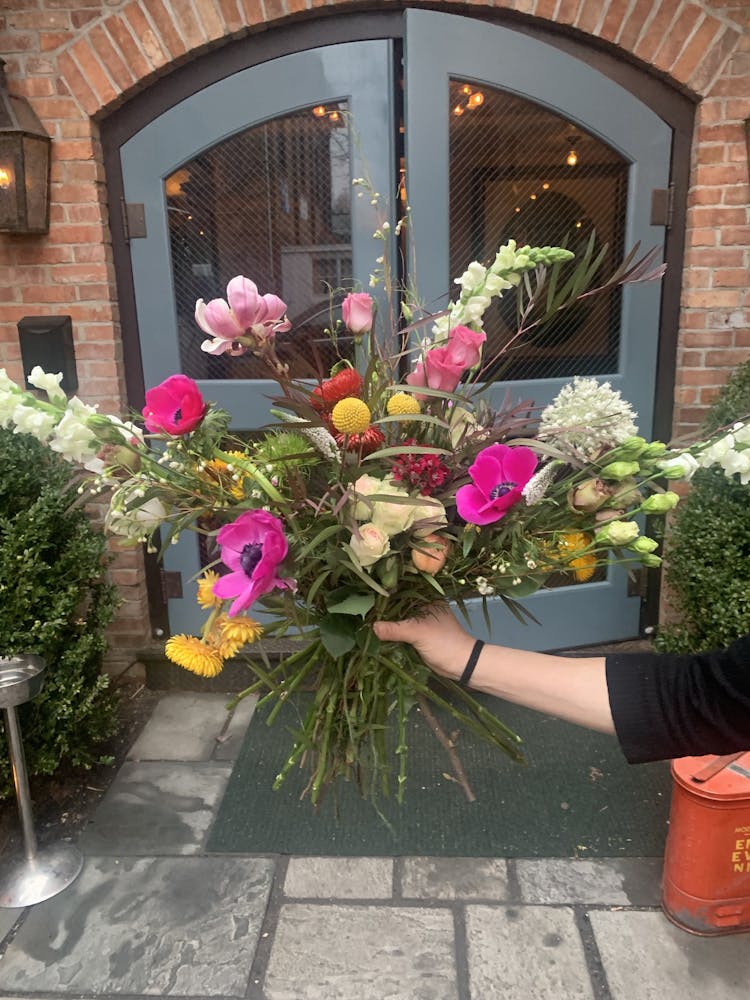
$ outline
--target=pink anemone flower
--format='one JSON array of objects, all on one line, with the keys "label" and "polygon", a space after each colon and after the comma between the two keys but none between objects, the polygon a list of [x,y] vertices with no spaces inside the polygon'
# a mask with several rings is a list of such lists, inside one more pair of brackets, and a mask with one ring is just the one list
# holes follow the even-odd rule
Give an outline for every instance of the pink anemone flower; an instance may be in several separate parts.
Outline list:
[{"label": "pink anemone flower", "polygon": [[147,391],[145,395],[146,404],[142,411],[146,428],[151,433],[165,433],[173,435],[181,435],[189,433],[202,421],[207,408],[200,391],[194,380],[182,374],[176,374],[169,377],[159,385]]},{"label": "pink anemone flower", "polygon": [[221,577],[214,583],[213,594],[220,599],[236,598],[230,607],[228,614],[233,616],[247,609],[260,597],[274,589],[294,588],[294,581],[277,577],[277,568],[288,554],[288,544],[281,521],[265,510],[251,510],[243,513],[233,522],[221,528],[217,535],[217,542],[221,549],[221,559],[232,572]]},{"label": "pink anemone flower", "polygon": [[275,337],[276,332],[285,332],[292,327],[286,316],[286,305],[278,296],[271,294],[260,295],[255,283],[242,275],[232,278],[227,287],[227,300],[217,298],[205,303],[203,299],[196,300],[195,318],[199,327],[212,338],[203,342],[200,347],[204,352],[216,355],[227,353],[236,356],[246,353],[247,347],[239,342],[242,337],[251,337],[259,346]]},{"label": "pink anemone flower", "polygon": [[473,482],[459,488],[456,493],[456,504],[459,515],[467,522],[477,525],[484,525],[496,522],[504,516],[508,510],[521,499],[523,488],[532,477],[538,463],[538,458],[534,451],[524,446],[511,446],[495,443],[480,451],[468,470]]}]

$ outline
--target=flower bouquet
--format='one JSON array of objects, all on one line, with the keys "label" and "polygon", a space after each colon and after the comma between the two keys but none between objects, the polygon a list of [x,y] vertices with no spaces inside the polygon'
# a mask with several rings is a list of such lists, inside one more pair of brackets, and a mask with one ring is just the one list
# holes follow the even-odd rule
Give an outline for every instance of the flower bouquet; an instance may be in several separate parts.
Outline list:
[{"label": "flower bouquet", "polygon": [[[330,326],[332,345],[345,328],[358,343],[354,362],[342,357],[314,383],[293,379],[276,351],[276,334],[289,329],[284,302],[241,275],[229,281],[226,300],[197,301],[195,315],[206,353],[238,356],[250,352],[262,360],[279,385],[271,423],[249,442],[229,432],[229,415],[203,399],[195,381],[178,373],[147,392],[142,426],[105,415],[60,391],[60,377],[35,370],[29,379],[47,398],[24,392],[3,373],[0,379],[0,424],[32,433],[84,468],[92,480],[79,491],[109,491],[107,526],[127,543],[166,547],[188,529],[203,534],[212,556],[198,583],[198,600],[207,617],[200,636],[173,635],[166,644],[167,656],[186,669],[209,678],[249,646],[250,692],[270,705],[269,723],[294,691],[313,693],[275,784],[297,766],[304,767],[312,804],[338,779],[357,781],[365,796],[404,795],[408,776],[407,715],[418,704],[429,719],[434,706],[448,711],[455,722],[519,761],[519,737],[459,684],[433,676],[411,649],[377,641],[372,621],[428,614],[435,602],[452,602],[465,614],[467,600],[499,600],[522,621],[529,618],[522,598],[559,580],[585,581],[612,560],[658,566],[657,542],[641,534],[637,515],[668,511],[679,498],[656,481],[689,476],[693,455],[668,456],[666,445],[639,438],[632,409],[609,384],[576,377],[541,414],[528,402],[491,407],[484,373],[499,357],[486,358],[482,316],[494,297],[515,288],[519,328],[501,352],[509,350],[549,315],[587,295],[598,264],[589,252],[564,281],[559,269],[573,254],[555,247],[517,247],[511,240],[487,267],[475,261],[457,281],[461,293],[440,315],[429,317],[404,289],[399,316],[378,336],[373,297],[354,291],[343,299],[342,318]],[[632,256],[602,287],[658,277],[662,270]],[[292,651],[272,664],[260,637],[293,640]],[[262,623],[250,615],[262,608]]]}]

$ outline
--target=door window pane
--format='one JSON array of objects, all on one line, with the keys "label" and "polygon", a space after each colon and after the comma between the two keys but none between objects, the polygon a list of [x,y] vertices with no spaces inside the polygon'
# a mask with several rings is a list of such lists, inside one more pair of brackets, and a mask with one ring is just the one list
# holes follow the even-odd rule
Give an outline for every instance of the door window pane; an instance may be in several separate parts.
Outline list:
[{"label": "door window pane", "polygon": [[[596,137],[540,105],[498,89],[453,78],[450,93],[450,244],[451,278],[461,273],[469,260],[491,261],[498,246],[513,238],[520,245],[565,245],[580,257],[593,230],[599,246],[609,244],[608,261],[615,266],[624,254],[624,242],[628,163],[620,154]],[[559,314],[527,344],[511,351],[490,373],[494,379],[540,379],[617,371],[620,336],[620,293],[617,289],[579,304]],[[516,293],[509,291],[485,313],[488,342],[487,359],[496,353],[516,329]]]},{"label": "door window pane", "polygon": [[[286,301],[293,330],[277,336],[277,350],[295,377],[310,377],[329,369],[334,357],[323,329],[331,325],[329,292],[352,282],[350,142],[345,102],[310,107],[249,128],[200,154],[165,180],[182,372],[196,379],[267,379],[269,372],[250,353],[239,358],[213,357],[201,351],[202,334],[194,320],[195,300],[225,297],[228,280],[241,273],[255,281],[261,294],[273,292]],[[339,354],[351,357],[353,347],[347,338],[339,338]]]}]

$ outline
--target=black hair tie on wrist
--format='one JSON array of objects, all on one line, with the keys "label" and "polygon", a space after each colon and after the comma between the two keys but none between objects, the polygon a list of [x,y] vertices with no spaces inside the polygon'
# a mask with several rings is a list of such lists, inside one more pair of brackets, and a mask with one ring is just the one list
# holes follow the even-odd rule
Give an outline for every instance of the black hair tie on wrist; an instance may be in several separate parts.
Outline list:
[{"label": "black hair tie on wrist", "polygon": [[483,640],[476,640],[466,665],[458,683],[463,686],[468,684],[476,666],[480,655],[485,643]]}]

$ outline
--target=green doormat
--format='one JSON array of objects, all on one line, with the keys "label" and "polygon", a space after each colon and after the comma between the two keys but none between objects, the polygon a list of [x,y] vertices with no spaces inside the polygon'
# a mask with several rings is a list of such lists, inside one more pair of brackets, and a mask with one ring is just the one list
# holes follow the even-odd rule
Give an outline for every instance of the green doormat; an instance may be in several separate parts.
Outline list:
[{"label": "green doormat", "polygon": [[[288,703],[270,728],[261,713],[254,714],[209,839],[208,851],[220,853],[344,856],[571,857],[662,856],[666,837],[671,781],[668,763],[631,766],[624,761],[615,740],[511,705],[502,705],[501,719],[523,737],[528,766],[517,765],[465,732],[458,734],[457,748],[477,801],[469,803],[461,786],[443,775],[451,770],[448,756],[417,711],[410,716],[408,785],[404,806],[390,799],[379,803],[390,829],[370,803],[360,798],[354,785],[343,783],[315,811],[307,799],[298,799],[307,779],[298,771],[291,772],[279,792],[271,787],[292,746],[289,730],[294,727],[300,708]],[[448,732],[451,724],[441,717],[440,722]]]}]

